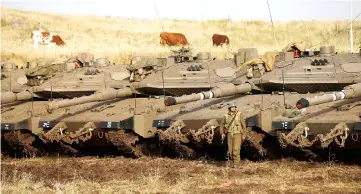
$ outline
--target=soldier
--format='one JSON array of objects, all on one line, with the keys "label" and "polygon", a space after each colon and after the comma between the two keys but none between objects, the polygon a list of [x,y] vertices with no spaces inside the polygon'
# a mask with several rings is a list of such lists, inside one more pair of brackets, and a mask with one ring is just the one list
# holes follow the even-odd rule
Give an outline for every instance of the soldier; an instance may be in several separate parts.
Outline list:
[{"label": "soldier", "polygon": [[220,128],[221,128],[222,137],[228,136],[227,137],[228,150],[227,155],[230,156],[234,165],[238,165],[240,161],[240,152],[242,141],[245,137],[246,133],[246,127],[245,120],[243,114],[239,111],[237,111],[237,107],[235,103],[233,102],[228,104],[228,113],[224,115],[223,122]]}]

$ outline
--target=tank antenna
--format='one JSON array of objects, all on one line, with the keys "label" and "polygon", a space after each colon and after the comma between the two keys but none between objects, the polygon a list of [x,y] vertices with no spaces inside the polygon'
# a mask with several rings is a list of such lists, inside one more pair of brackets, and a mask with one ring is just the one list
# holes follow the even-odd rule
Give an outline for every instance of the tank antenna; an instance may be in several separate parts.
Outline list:
[{"label": "tank antenna", "polygon": [[231,19],[229,13],[228,16],[228,26],[230,34],[231,39],[232,37],[232,27],[231,29],[232,25],[231,27],[232,23],[231,25]]},{"label": "tank antenna", "polygon": [[212,88],[211,84],[210,71],[209,64],[207,64],[208,70],[209,86],[210,84],[209,88],[210,86],[210,90]]},{"label": "tank antenna", "polygon": [[164,30],[165,32],[164,27],[160,18],[159,15],[157,8],[155,3],[152,4],[154,5],[157,15],[158,19],[161,25],[163,32]]},{"label": "tank antenna", "polygon": [[352,0],[350,0],[350,22],[351,20],[350,25],[350,52],[353,53],[353,27],[352,12]]},{"label": "tank antenna", "polygon": [[137,97],[136,96],[136,92],[134,92],[134,98],[135,96],[134,100],[135,98],[134,104],[135,102],[134,109],[134,113],[133,111],[134,114],[133,115],[137,114],[136,113],[136,105],[137,105],[136,101]]},{"label": "tank antenna", "polygon": [[269,13],[272,26],[273,35],[276,41],[277,45],[279,45],[278,40],[275,34],[274,24],[273,21],[270,7],[269,2],[269,0],[267,0],[267,2]]},{"label": "tank antenna", "polygon": [[106,82],[106,78],[107,72],[104,72],[104,89],[108,88],[107,87]]},{"label": "tank antenna", "polygon": [[131,51],[131,55],[130,62],[132,60],[133,56],[133,32],[134,28],[133,27],[133,23],[131,23],[131,34],[130,39]]},{"label": "tank antenna", "polygon": [[[165,85],[164,80],[164,70],[162,70],[162,77],[163,91],[163,97],[165,101],[165,87],[164,83]],[[165,109],[166,112],[166,106],[164,103]]]},{"label": "tank antenna", "polygon": [[[316,44],[310,46],[310,47],[314,47],[322,44],[327,42],[338,35],[342,32],[344,32],[351,24],[352,23],[348,23],[347,25],[342,28],[342,29],[335,33],[331,36],[330,36],[322,41]],[[361,14],[361,12],[359,13],[358,14],[358,15],[352,19],[352,22],[356,20]]]},{"label": "tank antenna", "polygon": [[285,94],[285,89],[284,76],[284,70],[282,70],[282,74],[283,86],[283,97],[284,103],[284,107],[286,107]]},{"label": "tank antenna", "polygon": [[[32,102],[31,115],[32,118],[33,116],[34,102],[34,98],[33,94],[32,94],[32,98],[31,96]],[[33,93],[34,93],[34,87],[32,87],[32,93]]]},{"label": "tank antenna", "polygon": [[[10,85],[9,88],[10,86],[10,91],[12,91],[12,70],[10,73]],[[13,67],[14,69],[14,66]]]},{"label": "tank antenna", "polygon": [[261,96],[262,98],[261,97],[262,101],[262,108],[263,106],[263,77],[262,75],[260,82],[261,80]]},{"label": "tank antenna", "polygon": [[49,78],[51,79],[51,96],[50,101],[53,101],[53,94],[52,96],[53,92],[53,77]]}]

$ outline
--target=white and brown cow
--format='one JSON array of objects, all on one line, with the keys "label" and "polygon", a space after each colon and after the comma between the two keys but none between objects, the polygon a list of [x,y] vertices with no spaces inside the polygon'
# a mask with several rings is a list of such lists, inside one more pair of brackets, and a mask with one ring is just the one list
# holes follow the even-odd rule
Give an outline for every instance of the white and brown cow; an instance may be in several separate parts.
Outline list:
[{"label": "white and brown cow", "polygon": [[36,48],[40,45],[48,45],[49,47],[64,46],[65,44],[64,42],[59,35],[55,34],[55,33],[38,30],[39,31],[33,31],[31,36],[33,40],[33,47]]}]

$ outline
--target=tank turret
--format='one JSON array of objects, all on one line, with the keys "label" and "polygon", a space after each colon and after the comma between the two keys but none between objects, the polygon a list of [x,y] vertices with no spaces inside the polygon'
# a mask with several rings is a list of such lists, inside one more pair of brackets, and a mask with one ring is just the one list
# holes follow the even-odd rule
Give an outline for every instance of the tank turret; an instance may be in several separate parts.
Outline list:
[{"label": "tank turret", "polygon": [[344,90],[343,90],[339,92],[335,92],[331,94],[326,94],[321,96],[317,96],[310,98],[304,99],[306,98],[302,98],[296,103],[296,107],[299,109],[305,108],[311,106],[340,100],[345,99],[349,99],[359,97],[361,97],[361,83],[357,84],[355,84],[344,87]]}]

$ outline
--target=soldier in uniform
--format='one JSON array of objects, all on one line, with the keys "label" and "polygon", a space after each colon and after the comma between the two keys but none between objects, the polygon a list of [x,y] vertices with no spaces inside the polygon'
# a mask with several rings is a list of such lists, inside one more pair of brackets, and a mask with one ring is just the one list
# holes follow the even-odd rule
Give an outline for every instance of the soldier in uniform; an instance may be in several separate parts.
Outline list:
[{"label": "soldier in uniform", "polygon": [[221,130],[222,136],[227,136],[227,138],[228,150],[227,155],[231,157],[233,165],[234,164],[235,165],[239,164],[240,160],[240,151],[242,142],[245,138],[246,132],[246,127],[245,120],[243,114],[239,111],[237,111],[237,107],[235,103],[233,102],[228,104],[228,113],[224,115],[223,122],[221,125]]}]

